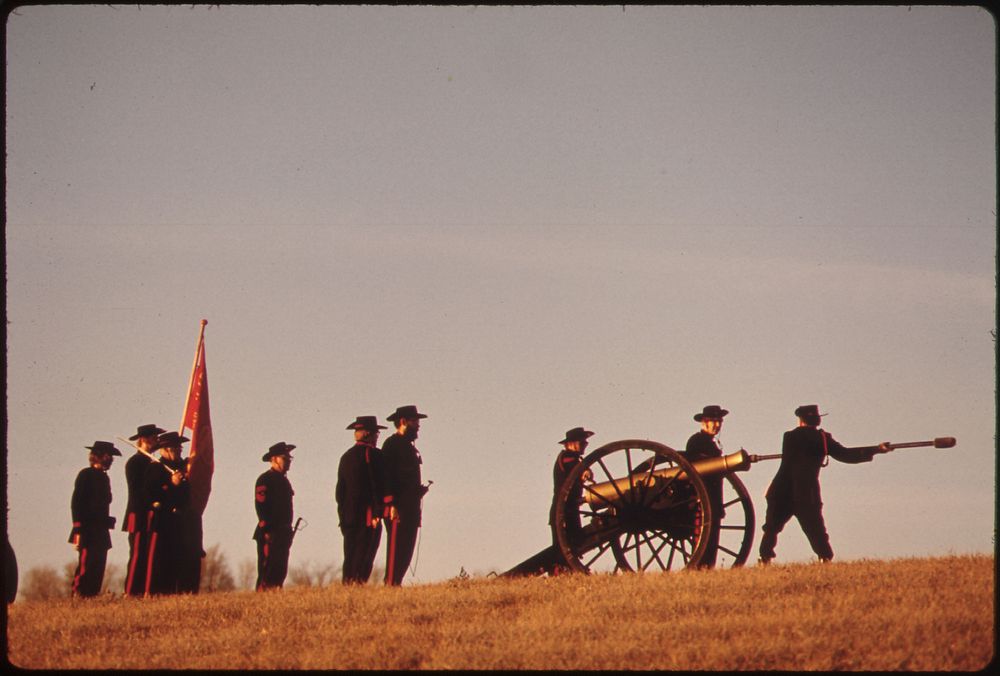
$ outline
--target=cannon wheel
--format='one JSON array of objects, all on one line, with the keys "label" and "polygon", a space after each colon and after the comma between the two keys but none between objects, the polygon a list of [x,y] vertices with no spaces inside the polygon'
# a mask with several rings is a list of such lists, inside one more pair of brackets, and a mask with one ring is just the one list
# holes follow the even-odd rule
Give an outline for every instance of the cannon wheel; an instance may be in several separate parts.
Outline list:
[{"label": "cannon wheel", "polygon": [[739,567],[745,564],[752,550],[755,525],[755,516],[751,497],[746,487],[738,476],[732,472],[727,472],[724,476],[726,480],[723,486],[723,503],[724,511],[720,526],[720,537],[717,567]]},{"label": "cannon wheel", "polygon": [[[668,446],[648,440],[624,440],[607,444],[590,453],[568,475],[559,490],[553,527],[560,551],[571,569],[581,572],[618,572],[653,569],[666,570],[698,565],[705,552],[712,523],[710,502],[704,482],[683,456]],[[615,487],[610,500],[599,495],[591,486],[630,477],[630,485],[624,490]],[[677,468],[683,476],[654,482],[648,480],[653,471]],[[584,501],[579,501],[580,481],[588,473],[593,479],[583,482]],[[581,528],[576,530],[575,521],[578,513]]]},{"label": "cannon wheel", "polygon": [[[720,533],[715,568],[741,567],[745,564],[751,553],[754,535],[755,519],[753,504],[747,489],[739,477],[734,472],[727,472],[724,477],[722,501],[723,513],[719,526]],[[612,548],[622,570],[635,570],[624,556],[621,546],[612,542]],[[698,562],[690,561],[687,565],[697,565]],[[660,569],[665,570],[671,568],[660,565]]]}]

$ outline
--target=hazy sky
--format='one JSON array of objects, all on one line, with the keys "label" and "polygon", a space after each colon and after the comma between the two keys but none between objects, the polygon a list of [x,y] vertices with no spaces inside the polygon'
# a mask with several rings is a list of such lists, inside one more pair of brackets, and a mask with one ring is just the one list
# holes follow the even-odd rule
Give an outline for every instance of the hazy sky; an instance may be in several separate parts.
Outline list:
[{"label": "hazy sky", "polygon": [[[994,551],[995,505],[996,110],[994,18],[977,7],[300,7],[24,6],[7,15],[6,128],[7,373],[9,533],[22,569],[71,562],[69,498],[91,442],[129,436],[144,422],[175,430],[180,420],[200,319],[204,319],[217,468],[205,522],[205,546],[220,543],[232,566],[254,557],[253,487],[265,449],[279,439],[298,445],[291,472],[296,512],[310,524],[296,539],[291,566],[342,562],[333,493],[338,458],[353,442],[347,423],[413,403],[427,414],[418,443],[431,481],[413,582],[508,568],[547,545],[552,464],[564,431],[580,424],[596,432],[590,449],[624,438],[649,438],[680,449],[697,427],[691,416],[712,402],[731,410],[720,437],[725,451],[777,452],[798,404],[817,403],[828,413],[823,426],[848,446],[956,435],[957,448],[899,451],[859,467],[833,463],[821,474],[827,523],[838,559],[883,558]],[[743,473],[761,522],[775,462]],[[809,545],[794,521],[778,542],[779,561],[810,560]],[[120,520],[125,506],[124,457],[112,468],[113,512]],[[109,561],[125,566],[128,542],[117,530]]]}]

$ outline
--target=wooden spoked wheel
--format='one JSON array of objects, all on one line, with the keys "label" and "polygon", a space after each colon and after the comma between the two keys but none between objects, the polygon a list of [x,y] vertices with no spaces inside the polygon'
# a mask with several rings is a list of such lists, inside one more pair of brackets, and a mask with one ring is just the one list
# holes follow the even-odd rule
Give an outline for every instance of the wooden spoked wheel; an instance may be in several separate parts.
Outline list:
[{"label": "wooden spoked wheel", "polygon": [[624,440],[607,444],[587,455],[567,477],[558,493],[553,528],[560,551],[571,569],[581,572],[618,572],[656,570],[665,571],[698,565],[705,553],[712,524],[712,508],[704,481],[681,454],[665,445],[647,440]]}]

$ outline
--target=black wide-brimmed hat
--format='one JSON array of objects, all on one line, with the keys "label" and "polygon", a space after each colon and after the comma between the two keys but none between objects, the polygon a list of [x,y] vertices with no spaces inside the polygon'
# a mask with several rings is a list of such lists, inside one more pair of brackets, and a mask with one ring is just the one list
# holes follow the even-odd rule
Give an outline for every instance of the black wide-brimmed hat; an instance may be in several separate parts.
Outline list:
[{"label": "black wide-brimmed hat", "polygon": [[376,416],[358,416],[354,422],[349,425],[346,429],[351,430],[361,430],[374,431],[383,429],[387,429],[387,427],[378,425]]},{"label": "black wide-brimmed hat", "polygon": [[582,427],[576,427],[567,431],[564,439],[559,442],[561,444],[574,441],[581,441],[585,440],[594,434],[594,432],[586,430]]},{"label": "black wide-brimmed hat", "polygon": [[105,441],[95,441],[92,446],[84,447],[88,449],[95,455],[109,454],[113,456],[122,456],[121,452],[115,447],[113,443]]},{"label": "black wide-brimmed hat", "polygon": [[190,441],[188,438],[181,435],[177,432],[170,431],[160,434],[155,445],[154,444],[153,450],[157,450],[165,448],[180,448],[182,443]]},{"label": "black wide-brimmed hat", "polygon": [[262,461],[269,461],[273,456],[289,455],[292,450],[297,447],[294,445],[288,444],[282,441],[275,444],[270,447],[267,453],[262,456]]},{"label": "black wide-brimmed hat", "polygon": [[398,407],[395,412],[387,416],[386,419],[390,421],[395,422],[400,419],[418,419],[427,418],[427,416],[418,412],[417,406],[413,405],[404,406]]},{"label": "black wide-brimmed hat", "polygon": [[819,409],[818,405],[813,404],[809,405],[802,405],[795,409],[794,413],[798,418],[817,417],[821,417],[826,415],[826,413],[819,413]]},{"label": "black wide-brimmed hat", "polygon": [[137,433],[129,438],[130,441],[134,441],[142,437],[148,437],[150,436],[155,437],[165,432],[166,431],[153,424],[145,424],[137,427]]},{"label": "black wide-brimmed hat", "polygon": [[724,409],[717,405],[709,405],[704,407],[702,412],[694,415],[693,417],[695,421],[700,422],[705,419],[712,420],[722,420],[729,412],[728,410]]}]

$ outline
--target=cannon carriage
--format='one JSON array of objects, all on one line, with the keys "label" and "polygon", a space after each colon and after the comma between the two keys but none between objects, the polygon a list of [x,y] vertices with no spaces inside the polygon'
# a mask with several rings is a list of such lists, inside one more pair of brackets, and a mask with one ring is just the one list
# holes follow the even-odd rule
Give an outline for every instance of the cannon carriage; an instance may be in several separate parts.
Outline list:
[{"label": "cannon carriage", "polygon": [[[744,483],[735,475],[761,458],[742,451],[713,459],[690,462],[684,455],[663,444],[646,440],[625,440],[609,443],[588,454],[568,476],[557,494],[553,529],[559,552],[568,568],[582,572],[605,572],[659,570],[663,571],[700,565],[714,528],[718,528],[718,565],[733,567],[744,565],[751,553],[755,524],[754,506]],[[713,508],[705,478],[721,474],[723,514],[713,520]]]},{"label": "cannon carriage", "polygon": [[[666,445],[647,440],[621,440],[604,445],[587,455],[566,477],[554,497],[553,544],[507,571],[502,576],[530,575],[562,568],[580,572],[602,572],[665,571],[702,565],[712,536],[718,536],[716,567],[738,567],[745,564],[751,553],[756,519],[749,492],[735,473],[749,469],[757,461],[781,458],[781,454],[753,455],[744,450],[718,457],[693,461]],[[883,444],[885,451],[903,448],[931,447],[948,450],[956,445],[955,437],[939,437],[925,441]],[[722,515],[715,515],[706,480],[720,480]]]},{"label": "cannon carriage", "polygon": [[[746,470],[757,460],[778,457],[752,455],[743,450],[716,458],[691,462],[681,453],[661,443],[647,440],[621,440],[604,445],[585,456],[564,480],[555,497],[553,545],[507,571],[506,576],[533,574],[557,566],[580,572],[665,571],[698,566],[704,558],[714,529],[718,529],[717,567],[741,567],[750,557],[756,518],[749,492],[734,472]],[[714,520],[713,506],[705,478],[721,476],[723,514]]]}]

